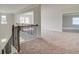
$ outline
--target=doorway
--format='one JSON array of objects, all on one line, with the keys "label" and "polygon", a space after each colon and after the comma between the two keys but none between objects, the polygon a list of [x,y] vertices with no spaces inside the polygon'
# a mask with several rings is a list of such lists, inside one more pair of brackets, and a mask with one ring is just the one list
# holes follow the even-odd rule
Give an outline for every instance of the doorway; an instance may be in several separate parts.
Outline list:
[{"label": "doorway", "polygon": [[63,19],[62,30],[64,32],[70,32],[75,33],[79,33],[79,13],[67,13],[63,15]]}]

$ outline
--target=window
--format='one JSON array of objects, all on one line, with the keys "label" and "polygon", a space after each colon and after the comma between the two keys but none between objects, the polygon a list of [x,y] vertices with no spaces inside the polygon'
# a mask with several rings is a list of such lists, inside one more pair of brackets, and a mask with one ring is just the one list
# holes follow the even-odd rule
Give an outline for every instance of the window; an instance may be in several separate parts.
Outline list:
[{"label": "window", "polygon": [[72,24],[75,25],[79,25],[79,17],[76,17],[72,18]]},{"label": "window", "polygon": [[17,15],[17,21],[16,19],[17,22],[15,23],[24,24],[34,24],[34,11],[29,11],[31,12],[28,12],[20,14]]},{"label": "window", "polygon": [[25,23],[29,24],[29,20],[30,22],[29,17],[25,17],[21,16],[20,19],[19,23],[20,22],[21,23]]},{"label": "window", "polygon": [[29,23],[29,17],[25,17],[25,21],[24,19],[25,23]]},{"label": "window", "polygon": [[24,23],[24,17],[21,16],[19,21],[20,23]]},{"label": "window", "polygon": [[1,18],[1,24],[7,24],[7,22],[6,15],[2,15]]}]

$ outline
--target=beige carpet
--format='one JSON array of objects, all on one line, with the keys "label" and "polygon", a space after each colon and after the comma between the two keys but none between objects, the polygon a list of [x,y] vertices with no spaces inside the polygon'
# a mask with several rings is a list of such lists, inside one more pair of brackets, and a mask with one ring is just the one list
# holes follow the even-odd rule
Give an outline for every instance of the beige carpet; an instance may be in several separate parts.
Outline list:
[{"label": "beige carpet", "polygon": [[27,41],[26,42],[21,44],[21,52],[19,53],[24,54],[43,54],[50,53],[48,54],[61,53],[65,53],[63,54],[69,53],[67,54],[72,53],[79,53],[79,34],[78,33],[74,33],[60,32],[53,32],[51,31],[47,32],[47,31],[42,34],[42,38],[38,38],[33,40]]},{"label": "beige carpet", "polygon": [[37,38],[39,39],[36,39],[29,41],[26,42],[21,44],[21,52],[19,53],[26,54],[30,53],[33,54],[37,54],[44,53],[42,54],[49,53],[61,53],[62,52],[63,54],[63,48],[59,47],[55,45],[53,45],[49,43],[41,38]]}]

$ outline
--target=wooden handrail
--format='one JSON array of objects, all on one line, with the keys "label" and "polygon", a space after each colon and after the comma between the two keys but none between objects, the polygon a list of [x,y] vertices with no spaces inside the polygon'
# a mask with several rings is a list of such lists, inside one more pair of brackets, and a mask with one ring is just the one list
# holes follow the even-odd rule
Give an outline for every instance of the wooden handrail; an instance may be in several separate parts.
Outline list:
[{"label": "wooden handrail", "polygon": [[[20,51],[20,32],[22,27],[31,27],[38,26],[38,24],[29,24],[31,25],[20,26],[16,26],[16,28],[13,24],[12,28],[14,29],[12,29],[13,37],[13,44],[15,48],[16,48],[19,53]],[[15,44],[15,39],[17,42],[17,44]],[[17,36],[17,38],[14,37]],[[16,34],[15,35],[15,33],[16,33]],[[16,47],[16,45],[17,45],[17,46]]]},{"label": "wooden handrail", "polygon": [[18,50],[16,51],[20,52],[20,43],[19,32],[19,28],[20,30],[19,26],[17,27],[16,28],[13,24],[12,26],[12,30],[13,42],[13,46]]},{"label": "wooden handrail", "polygon": [[[34,25],[32,24],[32,25],[28,25],[28,26],[17,26],[15,27],[14,25],[12,25],[12,34],[8,42],[2,51],[2,54],[4,54],[4,50],[6,51],[7,54],[11,53],[11,45],[13,45],[16,48],[17,52],[20,52],[20,32],[22,27],[34,27],[34,26],[38,26],[38,24],[35,25],[35,24]],[[10,46],[9,45],[10,45]],[[9,47],[8,47],[9,46]]]}]

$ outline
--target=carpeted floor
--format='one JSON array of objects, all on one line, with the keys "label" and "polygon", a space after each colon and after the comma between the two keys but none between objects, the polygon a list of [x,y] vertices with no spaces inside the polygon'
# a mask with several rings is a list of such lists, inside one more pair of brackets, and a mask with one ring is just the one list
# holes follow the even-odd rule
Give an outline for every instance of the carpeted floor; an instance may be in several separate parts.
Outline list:
[{"label": "carpeted floor", "polygon": [[69,53],[67,54],[72,53],[79,53],[79,34],[75,33],[59,32],[45,32],[42,34],[42,38],[38,38],[33,40],[27,41],[21,44],[21,50],[20,54],[47,54],[50,53],[48,54],[61,53],[65,54]]},{"label": "carpeted floor", "polygon": [[63,54],[63,48],[61,48],[55,45],[53,45],[49,43],[41,38],[37,38],[39,39],[36,39],[29,41],[26,42],[21,44],[21,52],[19,53],[24,54],[37,54],[44,53],[42,54],[51,53],[58,53],[62,52]]}]

